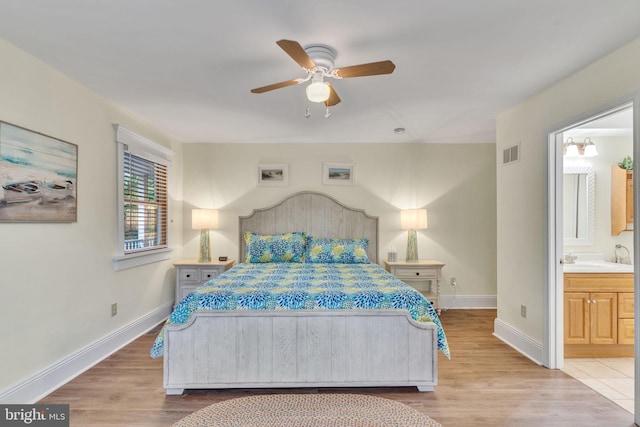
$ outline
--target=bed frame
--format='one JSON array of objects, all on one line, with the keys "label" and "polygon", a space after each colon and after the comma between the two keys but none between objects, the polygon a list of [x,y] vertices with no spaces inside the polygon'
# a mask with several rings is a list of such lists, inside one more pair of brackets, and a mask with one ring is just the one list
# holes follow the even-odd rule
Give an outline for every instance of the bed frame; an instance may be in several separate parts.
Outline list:
[{"label": "bed frame", "polygon": [[[197,311],[187,323],[165,326],[164,359],[164,386],[167,394],[182,394],[185,389],[318,387],[416,386],[420,391],[432,391],[437,383],[437,329],[435,324],[415,322],[405,310],[389,310],[281,311]],[[367,215],[364,211],[347,207],[329,196],[314,192],[299,192],[270,207],[256,210],[250,215],[240,218],[240,260],[244,261],[245,244],[242,237],[244,230],[264,234],[273,234],[291,231],[305,231],[317,237],[352,238],[368,238],[370,242],[368,250],[369,259],[378,263],[378,218]]]}]

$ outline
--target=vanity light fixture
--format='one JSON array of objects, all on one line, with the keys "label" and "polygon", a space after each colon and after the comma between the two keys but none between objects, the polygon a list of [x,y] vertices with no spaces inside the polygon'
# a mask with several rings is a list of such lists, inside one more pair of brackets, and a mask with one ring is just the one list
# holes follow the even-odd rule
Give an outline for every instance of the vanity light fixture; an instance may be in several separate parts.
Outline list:
[{"label": "vanity light fixture", "polygon": [[218,210],[210,209],[192,209],[192,229],[196,230],[200,230],[200,241],[198,262],[201,263],[211,262],[211,255],[209,235],[209,230],[218,228],[219,213]]},{"label": "vanity light fixture", "polygon": [[418,254],[417,237],[416,230],[421,229],[428,229],[427,213],[427,209],[409,209],[401,211],[401,229],[408,230],[406,258],[406,262],[417,262],[419,259]]},{"label": "vanity light fixture", "polygon": [[580,143],[574,141],[572,137],[569,137],[564,144],[564,157],[575,158],[582,156],[585,157],[594,157],[598,155],[598,153],[595,144],[589,136],[585,138],[584,142]]}]

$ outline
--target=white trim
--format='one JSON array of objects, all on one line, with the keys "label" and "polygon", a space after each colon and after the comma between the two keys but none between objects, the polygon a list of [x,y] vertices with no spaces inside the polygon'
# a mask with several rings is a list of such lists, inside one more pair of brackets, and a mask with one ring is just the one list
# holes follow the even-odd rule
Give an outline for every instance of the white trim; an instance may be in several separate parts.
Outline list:
[{"label": "white trim", "polygon": [[116,131],[116,142],[129,146],[128,150],[134,154],[146,157],[150,157],[150,160],[169,165],[173,156],[175,153],[171,150],[149,139],[135,133],[117,124],[113,124]]},{"label": "white trim", "polygon": [[543,344],[533,339],[517,329],[509,325],[500,319],[496,318],[494,321],[494,331],[493,335],[538,365],[542,365],[543,355]]},{"label": "white trim", "polygon": [[440,295],[440,303],[442,310],[455,309],[497,309],[497,295]]},{"label": "white trim", "polygon": [[171,312],[173,300],[157,308],[84,348],[79,350],[39,372],[35,373],[31,377],[0,393],[0,404],[31,404],[36,402],[89,369],[151,329],[167,318]]},{"label": "white trim", "polygon": [[164,248],[162,249],[151,250],[137,253],[132,253],[124,255],[117,255],[112,257],[114,264],[114,270],[118,271],[147,264],[161,261],[169,259],[173,248]]}]

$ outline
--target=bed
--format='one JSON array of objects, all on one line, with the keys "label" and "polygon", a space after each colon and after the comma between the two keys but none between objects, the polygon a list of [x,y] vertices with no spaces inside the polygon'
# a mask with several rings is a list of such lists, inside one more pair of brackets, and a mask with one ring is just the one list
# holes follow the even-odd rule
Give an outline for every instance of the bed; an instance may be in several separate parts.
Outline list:
[{"label": "bed", "polygon": [[313,387],[350,387],[415,386],[421,391],[432,391],[437,384],[438,348],[449,357],[445,334],[435,311],[423,296],[385,271],[378,263],[378,220],[361,210],[348,207],[323,193],[301,192],[292,195],[271,207],[255,210],[248,216],[239,218],[239,265],[202,285],[180,302],[157,337],[151,350],[152,357],[164,356],[164,387],[167,394],[181,394],[187,389]]}]

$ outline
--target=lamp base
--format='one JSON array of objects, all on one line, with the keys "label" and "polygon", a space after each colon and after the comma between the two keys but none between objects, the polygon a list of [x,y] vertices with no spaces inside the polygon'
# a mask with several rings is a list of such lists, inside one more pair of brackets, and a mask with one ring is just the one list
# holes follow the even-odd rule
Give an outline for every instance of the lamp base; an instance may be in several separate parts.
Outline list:
[{"label": "lamp base", "polygon": [[417,235],[416,230],[408,230],[407,244],[406,257],[406,262],[417,262],[419,258],[418,257]]},{"label": "lamp base", "polygon": [[209,237],[209,229],[202,229],[200,232],[200,239],[199,254],[198,263],[206,263],[211,262],[210,242]]}]

